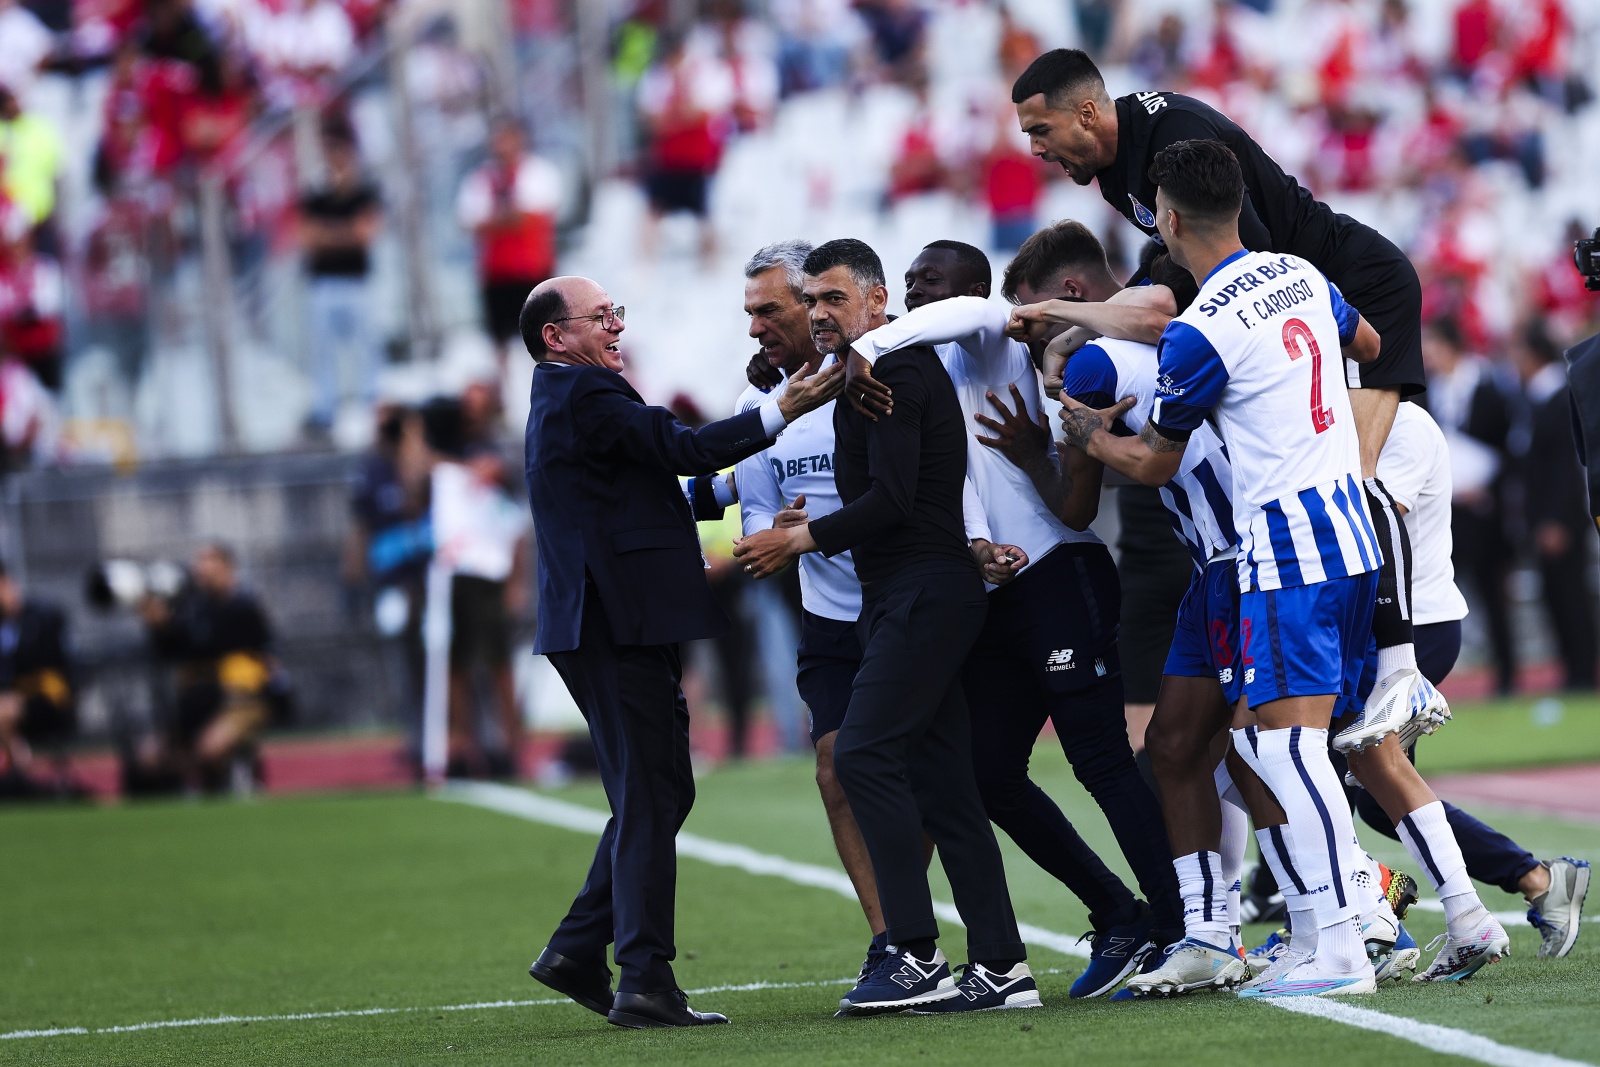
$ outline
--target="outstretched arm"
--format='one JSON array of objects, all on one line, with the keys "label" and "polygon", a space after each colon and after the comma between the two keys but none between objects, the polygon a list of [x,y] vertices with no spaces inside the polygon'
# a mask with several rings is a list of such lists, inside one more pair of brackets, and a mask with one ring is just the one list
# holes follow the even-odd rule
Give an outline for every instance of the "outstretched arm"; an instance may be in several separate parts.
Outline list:
[{"label": "outstretched arm", "polygon": [[1125,288],[1104,302],[1073,301],[1057,299],[1013,308],[1007,330],[1009,335],[1020,340],[1043,340],[1056,325],[1081,329],[1093,336],[1106,336],[1155,345],[1168,323],[1176,313],[1176,303],[1172,291],[1162,284]]}]

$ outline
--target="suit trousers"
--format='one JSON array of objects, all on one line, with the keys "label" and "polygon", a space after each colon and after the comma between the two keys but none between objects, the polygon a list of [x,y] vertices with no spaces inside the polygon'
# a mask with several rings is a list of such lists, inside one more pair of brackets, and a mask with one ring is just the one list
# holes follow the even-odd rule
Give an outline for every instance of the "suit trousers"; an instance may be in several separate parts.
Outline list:
[{"label": "suit trousers", "polygon": [[617,991],[650,994],[678,988],[671,965],[675,955],[676,834],[690,811],[695,793],[690,758],[687,706],[680,685],[682,669],[678,645],[631,646],[615,644],[598,592],[591,585],[586,591],[579,648],[548,655],[589,725],[600,773],[612,814],[603,832],[583,888],[548,944],[551,949],[577,962],[603,962],[607,945],[614,941],[619,977]]},{"label": "suit trousers", "polygon": [[922,852],[924,831],[933,839],[967,931],[970,961],[1015,961],[1025,956],[1007,888],[1001,855],[977,786],[971,754],[970,722],[960,677],[961,665],[982,627],[987,607],[986,592],[975,568],[933,562],[909,566],[892,577],[865,585],[859,626],[864,653],[834,750],[834,769],[848,799],[871,857],[890,944],[939,937]]}]

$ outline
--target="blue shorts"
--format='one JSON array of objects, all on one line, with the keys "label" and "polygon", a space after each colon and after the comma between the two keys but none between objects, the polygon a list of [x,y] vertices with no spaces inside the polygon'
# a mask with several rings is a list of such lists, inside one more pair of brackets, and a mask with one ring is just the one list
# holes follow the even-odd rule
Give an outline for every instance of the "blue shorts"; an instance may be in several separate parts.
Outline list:
[{"label": "blue shorts", "polygon": [[1251,708],[1291,696],[1336,695],[1336,712],[1347,701],[1356,697],[1371,641],[1371,629],[1378,577],[1375,571],[1292,588],[1241,593],[1239,651],[1244,693]]},{"label": "blue shorts", "polygon": [[797,689],[809,708],[811,721],[810,734],[814,745],[824,736],[838,730],[842,724],[852,695],[854,680],[861,663],[862,651],[856,622],[835,620],[802,611],[797,662]]},{"label": "blue shorts", "polygon": [[1212,561],[1203,571],[1195,575],[1180,604],[1172,644],[1162,674],[1180,677],[1215,677],[1222,686],[1226,700],[1231,705],[1237,702],[1242,684],[1236,664],[1239,601],[1237,560],[1229,559]]}]

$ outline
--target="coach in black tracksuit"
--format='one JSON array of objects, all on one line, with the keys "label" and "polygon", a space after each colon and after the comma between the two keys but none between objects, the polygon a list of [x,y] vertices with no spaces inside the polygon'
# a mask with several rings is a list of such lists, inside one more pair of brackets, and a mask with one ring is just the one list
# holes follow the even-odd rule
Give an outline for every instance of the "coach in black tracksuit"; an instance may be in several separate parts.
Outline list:
[{"label": "coach in black tracksuit", "polygon": [[[961,682],[961,666],[982,629],[988,605],[984,582],[965,533],[962,498],[967,464],[967,428],[953,384],[933,349],[921,345],[882,356],[872,375],[893,392],[893,416],[874,421],[846,403],[835,404],[835,478],[843,507],[792,531],[764,530],[742,542],[736,554],[761,577],[785,564],[796,546],[831,556],[850,549],[862,585],[863,607],[857,627],[864,653],[833,755],[834,765],[871,857],[890,945],[912,949],[939,937],[925,868],[924,831],[935,843],[968,934],[969,960],[1005,970],[1025,957],[1008,893],[1001,855],[978,791],[971,754],[970,720]],[[807,302],[813,309],[813,337],[820,350],[840,352],[883,319],[881,305],[871,321],[846,322],[847,312],[828,319],[829,292],[813,295],[814,281],[837,282],[841,302],[862,303],[860,274],[875,273],[872,287],[882,293],[882,268],[875,254],[859,241],[835,241],[819,246],[805,264]],[[872,268],[851,273],[855,255]]]}]

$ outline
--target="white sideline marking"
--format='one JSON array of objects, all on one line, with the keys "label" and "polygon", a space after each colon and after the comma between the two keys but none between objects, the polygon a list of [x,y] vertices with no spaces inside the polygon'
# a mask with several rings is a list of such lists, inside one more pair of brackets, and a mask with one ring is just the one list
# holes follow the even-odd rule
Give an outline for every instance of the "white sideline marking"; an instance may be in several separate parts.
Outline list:
[{"label": "white sideline marking", "polygon": [[1373,1010],[1319,997],[1262,998],[1264,1002],[1294,1013],[1320,1018],[1383,1034],[1418,1045],[1431,1051],[1458,1056],[1498,1067],[1573,1067],[1581,1062],[1501,1044],[1481,1035],[1408,1018],[1389,1015]]},{"label": "white sideline marking", "polygon": [[[129,1033],[153,1030],[257,1022],[292,1021],[435,1012],[457,1012],[515,1007],[575,1004],[565,996],[527,1000],[505,1000],[425,1007],[376,1008],[262,1015],[226,1015],[174,1020],[163,1020],[97,1028],[74,1027],[13,1031],[0,1034],[0,1040],[76,1035]],[[692,995],[777,989],[792,989],[852,984],[854,979],[780,983],[760,982],[721,985],[686,991]]]},{"label": "white sideline marking", "polygon": [[[600,835],[610,817],[604,812],[507,786],[477,782],[450,782],[434,794],[440,799],[459,802],[558,827]],[[677,854],[719,866],[734,868],[754,874],[776,876],[792,883],[830,891],[856,901],[855,889],[844,871],[796,861],[680,831],[677,840]],[[1089,950],[1072,937],[1020,922],[1017,929],[1025,940],[1073,957],[1089,958]],[[935,913],[941,920],[961,926],[959,914],[952,903],[934,902]]]},{"label": "white sideline marking", "polygon": [[[1381,1033],[1437,1051],[1497,1067],[1593,1067],[1583,1062],[1504,1045],[1478,1034],[1318,998],[1262,998],[1262,1003],[1300,1014],[1317,1017]],[[604,812],[503,785],[473,782],[451,782],[434,794],[439,799],[468,804],[546,824],[599,834],[610,817]],[[830,890],[855,900],[854,888],[843,872],[780,857],[682,832],[677,839],[679,855]],[[1087,957],[1089,953],[1070,936],[1019,923],[1019,931],[1025,940],[1070,955]],[[953,905],[935,902],[935,914],[954,925],[962,925]]]}]

